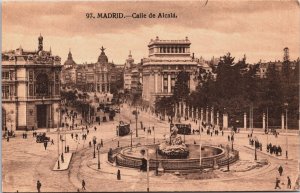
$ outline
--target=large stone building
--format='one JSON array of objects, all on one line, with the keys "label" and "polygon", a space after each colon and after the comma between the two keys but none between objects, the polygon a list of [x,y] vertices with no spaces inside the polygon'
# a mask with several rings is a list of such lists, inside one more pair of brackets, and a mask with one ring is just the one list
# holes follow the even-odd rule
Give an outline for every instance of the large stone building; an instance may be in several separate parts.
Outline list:
[{"label": "large stone building", "polygon": [[134,63],[134,59],[132,58],[131,51],[130,51],[127,59],[126,60],[124,67],[124,75],[123,73],[124,79],[124,90],[131,91],[131,87],[132,75],[132,68],[133,68],[135,64]]},{"label": "large stone building", "polygon": [[126,62],[124,66],[124,75],[123,73],[124,79],[124,90],[126,90],[132,94],[141,94],[142,90],[142,63],[134,63],[134,59],[132,58],[131,51],[130,52],[127,59],[126,58]]},{"label": "large stone building", "polygon": [[150,41],[148,45],[149,53],[149,57],[144,59],[143,60],[142,70],[143,86],[142,96],[144,100],[149,102],[152,106],[156,98],[156,97],[171,96],[174,90],[175,83],[177,75],[181,71],[185,71],[189,72],[190,76],[189,85],[190,90],[195,90],[196,86],[195,75],[197,72],[197,61],[194,57],[194,55],[190,53],[190,47],[191,43],[187,37],[183,40],[160,40],[157,36],[156,39]]},{"label": "large stone building", "polygon": [[20,45],[20,48],[2,53],[2,129],[6,127],[10,130],[20,130],[33,127],[38,128],[55,128],[59,122],[59,117],[60,93],[61,57],[52,55],[51,50],[46,52],[43,48],[43,38],[40,34],[38,38],[38,51],[25,51]]},{"label": "large stone building", "polygon": [[83,91],[90,92],[110,93],[111,80],[111,76],[115,74],[112,74],[113,64],[108,62],[108,58],[103,50],[105,50],[102,46],[101,52],[96,63],[92,63],[76,64],[73,60],[71,52],[69,52],[68,57],[64,64],[63,73],[62,71],[63,76],[62,80],[63,80],[64,85],[68,86],[69,85],[73,85]]}]

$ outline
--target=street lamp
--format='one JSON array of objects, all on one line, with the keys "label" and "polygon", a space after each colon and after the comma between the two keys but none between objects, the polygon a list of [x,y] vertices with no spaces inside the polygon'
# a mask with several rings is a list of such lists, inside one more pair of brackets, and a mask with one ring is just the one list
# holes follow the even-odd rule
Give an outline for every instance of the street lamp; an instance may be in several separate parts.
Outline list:
[{"label": "street lamp", "polygon": [[95,153],[96,155],[95,151],[96,141],[96,137],[94,135],[93,140],[94,149],[93,158],[96,158],[96,156]]},{"label": "street lamp", "polygon": [[136,121],[136,137],[138,137],[138,125],[137,127],[138,121],[138,114],[137,105],[136,107],[135,117]]},{"label": "street lamp", "polygon": [[153,125],[154,137],[154,145],[155,143],[155,127]]},{"label": "street lamp", "polygon": [[286,137],[286,159],[288,159],[288,142],[287,135],[288,121],[287,123],[288,119],[288,113],[287,115],[288,107],[288,103],[284,103],[286,114],[286,127],[285,125],[286,129],[286,133],[285,131]]},{"label": "street lamp", "polygon": [[98,157],[98,169],[101,169],[100,164],[100,152],[101,144],[99,144],[97,145]]},{"label": "street lamp", "polygon": [[130,133],[131,137],[131,144],[130,142],[131,149],[132,151],[132,135],[133,133],[131,129]]},{"label": "street lamp", "polygon": [[230,159],[229,154],[230,148],[228,144],[227,145],[226,147],[227,151],[227,157],[228,155],[227,162],[227,171],[229,172],[230,171],[229,166],[229,157]]},{"label": "street lamp", "polygon": [[[57,123],[57,143],[58,147],[57,145],[58,155],[58,162],[57,169],[60,169],[60,160],[59,162],[60,157],[59,150],[59,135],[60,137],[59,128],[59,123]],[[57,109],[58,116],[58,120],[59,120],[60,108],[60,103],[59,106]]]}]

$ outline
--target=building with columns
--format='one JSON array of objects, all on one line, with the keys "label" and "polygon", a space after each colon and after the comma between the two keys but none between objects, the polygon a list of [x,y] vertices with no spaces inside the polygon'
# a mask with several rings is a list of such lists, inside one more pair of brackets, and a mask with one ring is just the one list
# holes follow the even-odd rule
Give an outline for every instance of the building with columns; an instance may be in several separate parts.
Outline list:
[{"label": "building with columns", "polygon": [[41,34],[38,38],[38,51],[26,51],[21,46],[17,49],[2,53],[2,129],[6,128],[9,130],[24,130],[26,127],[31,129],[32,127],[39,128],[55,128],[59,122],[59,118],[60,92],[61,61],[61,57],[52,55],[51,47],[49,51],[44,50],[43,41]]},{"label": "building with columns", "polygon": [[180,71],[185,71],[189,72],[190,76],[189,84],[190,91],[195,90],[196,86],[196,82],[195,78],[197,71],[197,61],[194,57],[194,55],[190,53],[190,47],[191,43],[187,36],[184,40],[161,40],[157,36],[155,40],[152,39],[148,45],[149,54],[148,58],[143,59],[142,71],[143,87],[142,96],[144,100],[149,102],[152,106],[157,97],[171,96],[174,90],[175,83],[177,75]]}]

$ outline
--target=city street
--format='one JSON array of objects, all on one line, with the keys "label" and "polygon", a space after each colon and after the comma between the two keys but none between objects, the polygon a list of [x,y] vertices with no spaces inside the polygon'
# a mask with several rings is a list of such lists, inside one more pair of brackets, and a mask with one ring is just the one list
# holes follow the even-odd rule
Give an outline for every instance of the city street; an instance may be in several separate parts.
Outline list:
[{"label": "city street", "polygon": [[[136,169],[112,166],[107,160],[107,153],[110,148],[116,148],[119,140],[119,146],[126,146],[130,145],[130,135],[123,137],[116,136],[116,128],[118,120],[129,122],[131,121],[131,128],[133,132],[133,145],[138,143],[145,144],[149,144],[154,143],[154,133],[147,135],[140,127],[140,120],[145,127],[155,127],[155,135],[156,143],[163,140],[163,135],[169,132],[169,124],[165,121],[160,121],[159,118],[141,110],[138,119],[138,138],[135,134],[135,116],[131,113],[135,108],[131,108],[125,103],[121,109],[121,113],[116,116],[114,121],[94,125],[89,128],[89,133],[86,140],[81,140],[82,129],[72,131],[79,134],[79,140],[71,139],[71,131],[66,131],[67,143],[73,156],[68,170],[62,171],[52,171],[58,157],[57,146],[57,133],[54,129],[46,135],[55,140],[52,146],[49,142],[46,151],[42,143],[36,143],[31,132],[28,132],[28,139],[21,138],[22,132],[17,133],[16,138],[11,138],[8,143],[5,139],[2,142],[2,163],[3,191],[8,192],[28,192],[37,191],[36,186],[36,181],[38,180],[42,183],[41,192],[53,191],[55,192],[82,191],[147,191],[146,172],[140,172]],[[268,135],[268,143],[277,144],[281,146],[283,150],[283,156],[274,156],[266,152],[266,144],[267,136],[255,130],[253,135],[255,135],[263,145],[262,151],[257,151],[258,160],[268,160],[268,164],[260,167],[251,167],[257,165],[254,161],[254,149],[249,145],[248,136],[248,131],[241,130],[241,132],[235,134],[234,148],[239,150],[240,160],[230,166],[230,172],[224,172],[224,167],[213,171],[213,177],[206,179],[196,179],[192,176],[175,175],[173,172],[165,173],[161,176],[155,176],[154,171],[150,171],[150,191],[247,191],[273,191],[275,186],[275,180],[278,176],[281,180],[281,190],[287,190],[287,175],[292,179],[292,189],[298,177],[299,141],[299,137],[297,132],[291,133],[288,137],[288,144],[289,158],[285,159],[286,138],[283,132],[276,138],[272,135]],[[202,133],[202,143],[218,145],[222,144],[226,145],[229,132],[225,130],[224,135],[212,136]],[[89,141],[92,141],[95,135],[98,144],[102,138],[104,146],[100,151],[101,169],[97,169],[97,149],[96,152],[96,158],[93,158],[94,148],[89,146]],[[199,134],[185,136],[186,144],[199,143]],[[279,176],[277,168],[281,165],[283,168],[283,176]],[[81,190],[81,181],[84,179],[86,183],[86,190]],[[121,180],[117,180],[117,170],[120,169],[121,175]],[[95,125],[98,131],[93,130]],[[62,147],[60,143],[60,153]]]}]

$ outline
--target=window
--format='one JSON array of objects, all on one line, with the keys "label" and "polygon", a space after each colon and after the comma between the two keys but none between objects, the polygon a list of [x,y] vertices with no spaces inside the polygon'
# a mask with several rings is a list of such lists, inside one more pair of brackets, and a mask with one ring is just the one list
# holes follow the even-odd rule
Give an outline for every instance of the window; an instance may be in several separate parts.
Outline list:
[{"label": "window", "polygon": [[163,87],[164,93],[167,93],[168,91],[168,76],[169,75],[165,74],[163,76]]},{"label": "window", "polygon": [[2,74],[2,79],[7,80],[9,79],[9,72],[7,71],[3,71]]},{"label": "window", "polygon": [[102,88],[101,92],[105,92],[105,86],[106,85],[102,84]]},{"label": "window", "polygon": [[55,82],[59,82],[59,74],[57,73],[55,73]]},{"label": "window", "polygon": [[29,84],[29,96],[33,96],[34,95],[33,84]]},{"label": "window", "polygon": [[9,86],[5,85],[2,85],[2,98],[4,99],[8,99],[9,97]]},{"label": "window", "polygon": [[55,95],[59,95],[60,93],[59,94],[60,90],[59,92],[60,88],[59,90],[59,84],[55,84]]},{"label": "window", "polygon": [[37,95],[48,95],[49,86],[49,82],[48,77],[46,74],[39,74],[36,79],[36,91]]},{"label": "window", "polygon": [[171,91],[173,94],[175,86],[176,76],[177,75],[173,74],[171,76]]},{"label": "window", "polygon": [[29,81],[32,82],[33,80],[33,71],[29,71]]},{"label": "window", "polygon": [[103,83],[105,79],[105,75],[103,74],[102,74],[102,79]]}]

